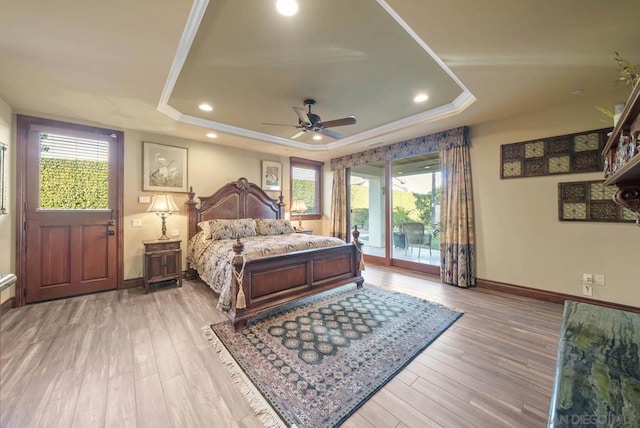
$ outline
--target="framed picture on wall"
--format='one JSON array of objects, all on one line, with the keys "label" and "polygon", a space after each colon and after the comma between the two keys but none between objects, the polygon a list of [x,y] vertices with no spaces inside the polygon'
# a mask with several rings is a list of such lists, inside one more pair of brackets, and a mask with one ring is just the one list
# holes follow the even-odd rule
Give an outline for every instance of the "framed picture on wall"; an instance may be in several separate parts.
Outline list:
[{"label": "framed picture on wall", "polygon": [[282,187],[282,167],[281,163],[263,160],[262,163],[262,189],[268,191],[281,191]]},{"label": "framed picture on wall", "polygon": [[188,148],[164,145],[143,141],[143,191],[174,192],[188,192],[187,181]]}]

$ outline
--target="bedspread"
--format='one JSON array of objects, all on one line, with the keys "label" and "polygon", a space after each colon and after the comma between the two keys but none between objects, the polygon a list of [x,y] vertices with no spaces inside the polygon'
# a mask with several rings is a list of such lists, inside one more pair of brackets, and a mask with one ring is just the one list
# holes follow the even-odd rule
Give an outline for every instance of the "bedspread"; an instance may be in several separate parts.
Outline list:
[{"label": "bedspread", "polygon": [[[189,240],[187,255],[187,262],[196,269],[201,279],[209,285],[215,292],[219,293],[218,309],[225,311],[229,310],[231,300],[230,295],[232,272],[231,262],[234,256],[233,247],[236,240],[232,239],[218,240],[203,240],[200,232]],[[338,238],[292,233],[291,234],[247,237],[241,240],[244,245],[244,254],[247,261],[263,257],[271,256],[304,250],[343,245],[346,243]]]}]

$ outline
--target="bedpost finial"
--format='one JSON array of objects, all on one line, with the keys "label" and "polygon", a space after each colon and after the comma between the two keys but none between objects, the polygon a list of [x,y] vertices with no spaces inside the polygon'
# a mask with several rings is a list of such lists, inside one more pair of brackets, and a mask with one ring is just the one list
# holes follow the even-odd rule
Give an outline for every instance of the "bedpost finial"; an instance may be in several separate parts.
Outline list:
[{"label": "bedpost finial", "polygon": [[193,188],[194,187],[190,186],[188,194],[189,202],[191,202],[193,201],[195,196],[195,191],[194,193]]},{"label": "bedpost finial", "polygon": [[233,246],[233,250],[236,256],[237,255],[241,255],[244,249],[244,244],[240,241],[240,237],[237,237],[236,242]]},{"label": "bedpost finial", "polygon": [[355,225],[352,234],[353,237],[355,242],[358,242],[358,240],[360,233],[357,227],[357,225]]}]

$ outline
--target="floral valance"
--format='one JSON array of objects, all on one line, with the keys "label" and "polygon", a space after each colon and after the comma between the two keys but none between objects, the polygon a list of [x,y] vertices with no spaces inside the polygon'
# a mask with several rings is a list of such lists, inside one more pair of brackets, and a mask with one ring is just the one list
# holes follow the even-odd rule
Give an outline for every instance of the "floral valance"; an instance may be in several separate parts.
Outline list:
[{"label": "floral valance", "polygon": [[404,158],[436,152],[446,149],[459,146],[469,145],[468,130],[466,126],[452,129],[377,148],[340,157],[331,160],[331,170],[336,170],[343,169],[354,166]]}]

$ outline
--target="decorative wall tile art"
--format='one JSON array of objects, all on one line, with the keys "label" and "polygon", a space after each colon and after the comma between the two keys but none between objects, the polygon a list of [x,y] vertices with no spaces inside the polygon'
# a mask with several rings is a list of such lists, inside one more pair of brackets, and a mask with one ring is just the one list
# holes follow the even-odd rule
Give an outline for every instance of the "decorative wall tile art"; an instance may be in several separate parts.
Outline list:
[{"label": "decorative wall tile art", "polygon": [[524,142],[501,145],[501,178],[517,178],[572,173],[593,172],[602,171],[603,159],[601,152],[607,140],[607,135],[613,128],[602,129]]},{"label": "decorative wall tile art", "polygon": [[564,221],[614,222],[636,222],[636,217],[635,213],[616,204],[613,200],[613,196],[618,189],[614,186],[603,186],[603,180],[572,182],[558,183],[558,192],[559,220]]}]

